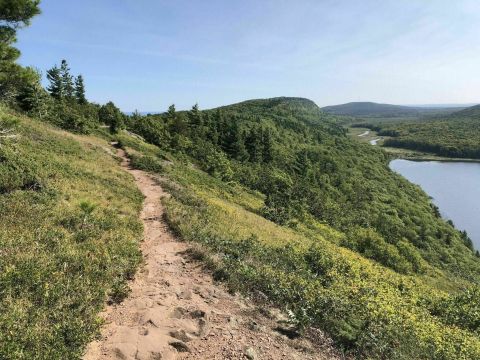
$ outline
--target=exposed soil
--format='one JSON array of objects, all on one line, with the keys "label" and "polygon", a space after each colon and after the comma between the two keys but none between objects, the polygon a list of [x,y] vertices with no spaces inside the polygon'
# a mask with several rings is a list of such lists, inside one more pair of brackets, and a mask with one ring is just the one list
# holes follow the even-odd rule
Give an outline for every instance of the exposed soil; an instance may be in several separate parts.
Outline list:
[{"label": "exposed soil", "polygon": [[320,332],[310,332],[310,340],[305,337],[299,337],[281,322],[286,318],[275,309],[256,306],[252,301],[230,293],[220,284],[214,283],[210,274],[203,269],[201,263],[192,259],[188,254],[189,244],[174,239],[162,217],[163,211],[160,198],[167,195],[153,176],[142,171],[129,168],[129,163],[123,150],[118,150],[118,155],[123,158],[122,166],[135,177],[136,183],[146,198],[141,216],[144,224],[144,240],[141,245],[145,263],[130,284],[132,290],[127,299],[120,304],[108,306],[102,316],[106,319],[100,340],[93,342],[88,346],[84,360],[107,359],[136,359],[140,360],[175,359],[340,359],[339,354],[333,348],[329,339]]}]

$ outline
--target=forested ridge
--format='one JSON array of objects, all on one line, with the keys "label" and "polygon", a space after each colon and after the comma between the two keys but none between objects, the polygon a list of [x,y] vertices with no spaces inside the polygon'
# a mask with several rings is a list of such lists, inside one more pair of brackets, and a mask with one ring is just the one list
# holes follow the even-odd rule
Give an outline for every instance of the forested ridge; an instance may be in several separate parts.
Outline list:
[{"label": "forested ridge", "polygon": [[224,281],[232,290],[255,295],[284,309],[299,333],[311,326],[324,329],[346,353],[359,358],[394,359],[479,359],[479,299],[480,260],[468,236],[445,221],[423,190],[388,169],[389,156],[381,149],[349,139],[337,118],[322,111],[311,100],[285,97],[253,100],[209,110],[193,105],[189,111],[177,111],[174,105],[159,115],[123,114],[112,101],[102,106],[88,101],[88,79],[73,73],[65,59],[47,71],[48,88],[43,89],[38,71],[15,64],[19,51],[13,48],[16,31],[38,12],[38,0],[2,1],[2,52],[12,56],[0,58],[0,206],[0,358],[79,358],[100,325],[96,317],[105,299],[117,303],[129,294],[126,280],[132,277],[140,261],[138,245],[142,230],[138,220],[141,198],[130,177],[124,174],[112,156],[108,142],[115,141],[130,155],[132,166],[161,175],[164,188],[173,196],[164,200],[169,227],[182,239],[198,243],[200,253],[217,280]]},{"label": "forested ridge", "polygon": [[377,130],[379,135],[389,136],[384,142],[384,146],[396,147],[429,152],[446,157],[480,159],[480,113],[478,105],[451,114],[422,121],[402,121],[395,123],[378,123],[372,126]]}]

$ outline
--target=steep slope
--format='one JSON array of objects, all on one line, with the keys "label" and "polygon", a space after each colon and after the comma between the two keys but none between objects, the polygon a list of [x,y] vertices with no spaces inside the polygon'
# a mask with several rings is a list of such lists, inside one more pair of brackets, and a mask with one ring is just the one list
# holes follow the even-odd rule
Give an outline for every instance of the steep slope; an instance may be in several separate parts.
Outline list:
[{"label": "steep slope", "polygon": [[111,359],[168,359],[183,358],[187,359],[244,358],[248,355],[274,360],[283,358],[314,359],[341,359],[335,350],[327,344],[298,339],[293,341],[274,329],[279,326],[278,320],[283,318],[266,306],[262,306],[263,313],[272,312],[268,319],[251,302],[228,293],[224,288],[214,283],[210,275],[205,272],[193,258],[195,249],[185,242],[180,242],[173,236],[163,218],[164,210],[160,200],[167,195],[159,184],[159,178],[140,170],[131,168],[123,150],[119,150],[124,168],[133,175],[145,198],[144,206],[141,216],[144,223],[145,235],[141,250],[147,263],[131,283],[132,292],[122,304],[109,307],[104,315],[106,324],[103,330],[101,339],[91,344],[84,356],[84,360]]},{"label": "steep slope", "polygon": [[[135,166],[160,173],[165,179],[162,185],[173,197],[164,200],[168,223],[183,239],[200,244],[202,254],[218,279],[225,280],[232,290],[253,294],[286,308],[298,329],[313,326],[326,330],[337,343],[355,356],[371,358],[425,358],[444,359],[454,357],[476,358],[480,352],[480,344],[474,334],[477,324],[467,309],[450,316],[442,310],[464,300],[473,308],[478,304],[469,294],[474,293],[479,273],[479,261],[459,232],[441,218],[424,192],[388,169],[388,156],[379,149],[349,140],[336,122],[309,102],[297,99],[278,98],[251,101],[202,112],[195,107],[189,113],[174,113],[130,119],[129,128],[159,146],[152,149],[139,141],[122,135],[118,138],[131,156]],[[473,288],[464,293],[463,287]]]},{"label": "steep slope", "polygon": [[111,301],[120,301],[126,294],[125,280],[133,275],[140,260],[138,245],[143,228],[138,218],[142,197],[131,177],[122,170],[110,152],[107,142],[94,137],[79,137],[0,108],[0,128],[6,136],[0,136],[0,359],[72,359],[79,358],[85,345],[99,326],[97,316],[107,296]]}]

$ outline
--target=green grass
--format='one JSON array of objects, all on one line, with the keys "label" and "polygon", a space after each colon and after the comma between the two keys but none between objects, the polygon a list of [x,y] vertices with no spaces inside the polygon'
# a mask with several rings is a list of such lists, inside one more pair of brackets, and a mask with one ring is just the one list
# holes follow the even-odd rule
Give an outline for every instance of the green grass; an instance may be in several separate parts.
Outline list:
[{"label": "green grass", "polygon": [[107,298],[118,301],[126,294],[125,280],[132,277],[141,259],[138,244],[142,236],[142,226],[138,216],[143,199],[131,176],[124,172],[109,151],[109,143],[98,138],[73,135],[33,120],[0,109],[0,127],[10,127],[17,138],[0,139],[0,359],[80,359],[84,347],[100,326],[97,316]]}]

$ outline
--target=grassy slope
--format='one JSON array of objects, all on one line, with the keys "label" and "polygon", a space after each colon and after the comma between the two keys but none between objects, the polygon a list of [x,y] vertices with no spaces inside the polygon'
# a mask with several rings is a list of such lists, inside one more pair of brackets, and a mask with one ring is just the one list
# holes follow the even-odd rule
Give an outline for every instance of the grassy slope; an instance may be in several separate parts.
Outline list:
[{"label": "grassy slope", "polygon": [[138,219],[142,198],[131,177],[120,168],[117,161],[107,152],[108,142],[92,137],[78,137],[58,130],[43,123],[13,114],[0,109],[0,128],[11,128],[18,137],[0,140],[0,358],[17,359],[74,359],[80,357],[82,349],[99,326],[96,316],[109,293],[114,300],[125,294],[125,278],[132,276],[139,261],[138,242],[142,235],[142,226]]},{"label": "grassy slope", "polygon": [[445,290],[454,291],[462,282],[456,283],[439,271],[433,269],[422,276],[407,276],[399,274],[338,245],[341,234],[327,225],[317,223],[306,225],[301,224],[295,229],[279,226],[259,216],[264,196],[234,184],[228,184],[210,176],[187,162],[177,159],[155,147],[124,135],[120,139],[129,153],[139,156],[143,153],[149,157],[148,163],[160,163],[163,157],[173,161],[169,165],[158,167],[164,179],[164,186],[173,196],[165,201],[168,222],[182,238],[199,244],[202,255],[214,272],[217,279],[225,280],[233,289],[257,294],[261,291],[272,301],[292,313],[292,321],[301,326],[311,324],[322,328],[328,332],[343,346],[351,347],[356,355],[363,357],[398,359],[429,358],[442,359],[461,358],[472,359],[480,356],[480,342],[475,335],[465,330],[444,323],[441,318],[432,315],[430,304],[447,296]]}]

